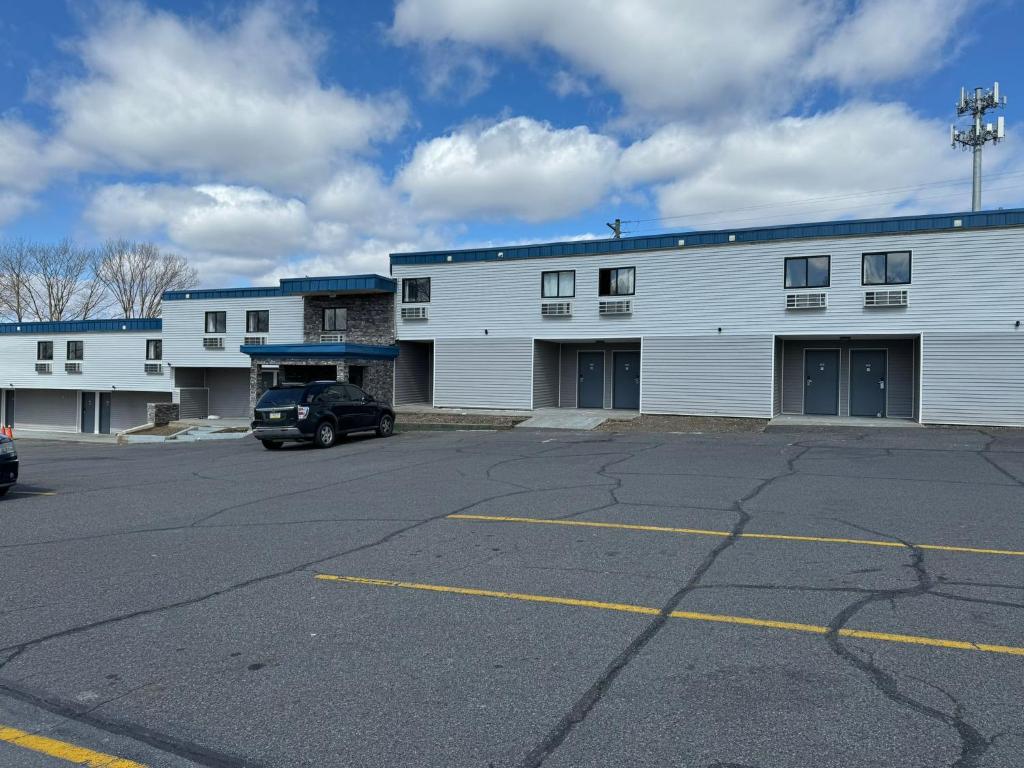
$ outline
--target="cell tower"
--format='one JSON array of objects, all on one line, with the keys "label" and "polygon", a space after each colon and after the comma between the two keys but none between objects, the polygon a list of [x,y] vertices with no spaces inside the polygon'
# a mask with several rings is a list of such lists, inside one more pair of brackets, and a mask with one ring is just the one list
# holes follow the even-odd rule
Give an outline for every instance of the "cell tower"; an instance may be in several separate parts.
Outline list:
[{"label": "cell tower", "polygon": [[969,146],[973,151],[973,172],[972,211],[979,211],[981,207],[981,186],[982,146],[989,141],[996,143],[1005,138],[1004,116],[998,116],[995,126],[991,123],[983,124],[983,119],[987,110],[1004,107],[1007,100],[1005,95],[1000,95],[998,81],[992,89],[977,87],[970,96],[965,88],[961,88],[961,94],[956,106],[958,118],[968,114],[972,116],[973,124],[968,128],[959,131],[956,124],[951,125],[951,143],[954,148],[959,144],[965,151]]}]

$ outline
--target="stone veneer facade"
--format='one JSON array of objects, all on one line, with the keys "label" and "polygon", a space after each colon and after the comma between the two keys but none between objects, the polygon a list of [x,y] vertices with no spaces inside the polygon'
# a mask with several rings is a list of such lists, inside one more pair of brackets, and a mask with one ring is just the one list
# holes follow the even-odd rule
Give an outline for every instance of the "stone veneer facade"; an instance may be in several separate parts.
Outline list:
[{"label": "stone veneer facade", "polygon": [[[336,297],[308,296],[304,297],[304,343],[311,344],[319,343],[323,328],[323,310],[327,308],[347,308],[347,329],[341,332],[345,343],[390,346],[395,344],[395,317],[394,310],[395,294],[390,293],[342,295]],[[298,366],[335,366],[337,381],[348,381],[349,366],[365,366],[362,389],[381,401],[390,403],[393,397],[394,375],[394,360],[286,358],[252,360],[250,368],[250,404],[253,408],[261,393],[259,371],[259,365]]]}]

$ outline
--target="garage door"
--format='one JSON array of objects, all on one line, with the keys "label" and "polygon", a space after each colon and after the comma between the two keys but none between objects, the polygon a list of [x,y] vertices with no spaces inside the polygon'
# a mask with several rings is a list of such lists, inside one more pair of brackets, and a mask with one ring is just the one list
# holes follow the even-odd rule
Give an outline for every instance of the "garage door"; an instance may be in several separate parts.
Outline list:
[{"label": "garage door", "polygon": [[77,431],[79,402],[77,390],[36,390],[18,389],[17,393],[16,414],[16,426],[21,429],[36,429],[50,431]]}]

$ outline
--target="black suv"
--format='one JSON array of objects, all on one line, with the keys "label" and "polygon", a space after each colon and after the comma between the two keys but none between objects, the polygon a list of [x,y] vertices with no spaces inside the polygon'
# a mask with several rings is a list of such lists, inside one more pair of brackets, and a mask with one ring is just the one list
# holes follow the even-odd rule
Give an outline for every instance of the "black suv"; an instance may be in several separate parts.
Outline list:
[{"label": "black suv", "polygon": [[0,434],[0,496],[5,495],[8,491],[16,482],[18,478],[19,468],[19,462],[14,440]]},{"label": "black suv", "polygon": [[388,404],[379,402],[354,384],[332,381],[318,381],[305,384],[286,384],[266,390],[256,405],[252,424],[253,434],[268,450],[280,449],[284,441],[300,441],[313,442],[316,447],[327,448],[333,445],[339,435],[359,432],[376,431],[378,436],[385,437],[393,434],[395,419],[394,411]]}]

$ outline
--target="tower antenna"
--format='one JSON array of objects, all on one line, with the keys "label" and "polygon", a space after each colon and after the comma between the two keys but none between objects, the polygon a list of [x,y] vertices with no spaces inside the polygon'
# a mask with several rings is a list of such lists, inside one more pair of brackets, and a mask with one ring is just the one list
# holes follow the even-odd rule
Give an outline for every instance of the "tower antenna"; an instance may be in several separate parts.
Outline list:
[{"label": "tower antenna", "polygon": [[995,126],[991,123],[983,124],[983,119],[987,110],[1003,108],[1007,102],[1006,96],[1000,94],[999,83],[995,81],[993,89],[976,87],[971,95],[963,87],[956,106],[958,118],[970,114],[972,118],[972,126],[959,131],[955,123],[951,125],[951,145],[955,148],[959,144],[965,151],[969,146],[973,151],[972,211],[981,211],[981,192],[982,146],[990,140],[995,144],[1005,138],[1004,116],[998,116]]}]

